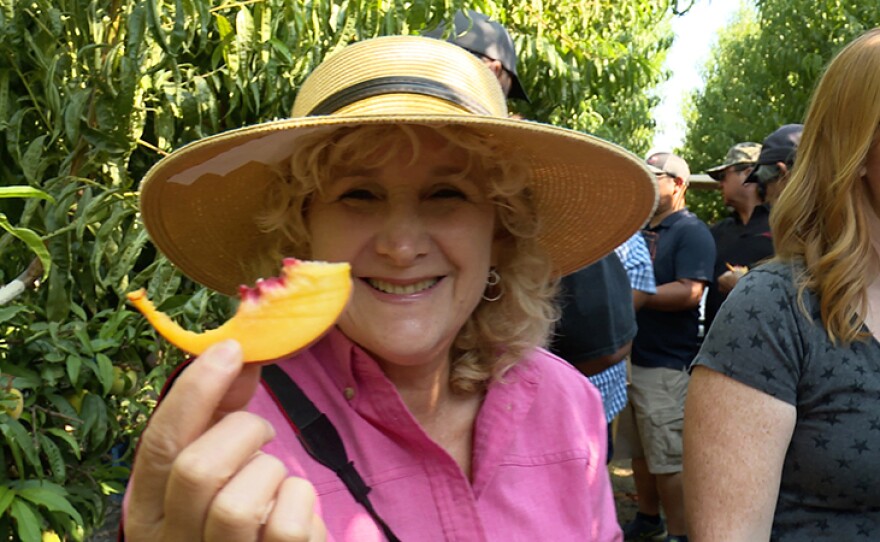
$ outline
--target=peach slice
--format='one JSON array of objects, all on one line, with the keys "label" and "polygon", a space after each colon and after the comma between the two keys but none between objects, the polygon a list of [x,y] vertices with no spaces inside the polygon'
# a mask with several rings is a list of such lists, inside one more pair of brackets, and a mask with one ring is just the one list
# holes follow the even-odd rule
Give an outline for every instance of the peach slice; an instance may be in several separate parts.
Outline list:
[{"label": "peach slice", "polygon": [[325,333],[335,322],[344,309],[350,295],[352,286],[349,264],[303,261],[289,258],[284,260],[282,274],[278,277],[260,279],[253,288],[243,286],[239,288],[241,302],[234,316],[218,328],[199,333],[185,330],[165,314],[157,310],[142,289],[127,294],[128,300],[143,314],[159,333],[178,348],[195,355],[200,354],[212,344],[228,339],[235,339],[241,344],[245,362],[269,361],[283,357],[308,345]]}]

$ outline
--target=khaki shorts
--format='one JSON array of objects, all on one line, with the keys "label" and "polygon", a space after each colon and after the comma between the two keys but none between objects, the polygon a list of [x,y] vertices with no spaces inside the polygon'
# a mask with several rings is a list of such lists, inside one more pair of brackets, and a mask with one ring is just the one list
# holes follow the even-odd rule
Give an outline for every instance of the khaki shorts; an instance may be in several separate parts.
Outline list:
[{"label": "khaki shorts", "polygon": [[689,376],[685,370],[632,366],[631,384],[628,388],[629,401],[625,409],[620,413],[614,459],[645,459],[651,474],[673,474],[682,471],[682,438],[684,406]]}]

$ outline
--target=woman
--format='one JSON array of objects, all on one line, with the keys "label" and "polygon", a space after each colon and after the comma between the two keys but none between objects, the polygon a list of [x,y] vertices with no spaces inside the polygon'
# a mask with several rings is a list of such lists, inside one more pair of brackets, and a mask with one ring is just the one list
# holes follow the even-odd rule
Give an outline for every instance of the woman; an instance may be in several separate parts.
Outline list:
[{"label": "woman", "polygon": [[686,403],[684,477],[689,527],[695,540],[727,541],[784,540],[876,540],[880,535],[880,409],[877,402],[880,384],[880,218],[880,29],[873,29],[846,46],[829,65],[813,94],[792,176],[770,218],[777,254],[775,261],[747,273],[723,305],[697,358]]},{"label": "woman", "polygon": [[[655,197],[651,178],[638,159],[616,147],[583,134],[508,118],[502,92],[492,72],[464,49],[427,37],[393,37],[364,41],[343,50],[317,68],[299,90],[292,118],[211,137],[179,150],[153,167],[143,183],[140,206],[154,243],[189,276],[226,294],[277,267],[281,256],[350,262],[354,286],[351,301],[334,329],[308,349],[274,363],[291,382],[278,386],[273,368],[242,367],[238,345],[226,342],[205,353],[184,371],[156,411],[141,441],[128,494],[125,534],[129,540],[322,540],[383,540],[620,540],[604,457],[604,424],[599,396],[570,366],[541,349],[555,316],[553,278],[594,261],[630,236],[650,214]],[[309,455],[281,406],[295,394],[294,383],[337,429],[355,469],[371,490],[367,493],[344,458],[339,476]]]}]

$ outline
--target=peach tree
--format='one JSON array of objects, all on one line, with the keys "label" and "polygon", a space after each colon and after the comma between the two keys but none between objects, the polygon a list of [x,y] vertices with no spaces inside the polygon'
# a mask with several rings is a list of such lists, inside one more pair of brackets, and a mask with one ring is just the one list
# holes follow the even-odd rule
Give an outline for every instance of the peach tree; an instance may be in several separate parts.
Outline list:
[{"label": "peach tree", "polygon": [[[433,26],[464,5],[464,1],[386,0],[260,0],[14,0],[0,5],[0,189],[0,240],[0,284],[11,287],[0,300],[0,540],[36,541],[50,531],[65,539],[84,540],[102,523],[109,507],[124,489],[133,447],[168,373],[184,358],[160,339],[125,302],[125,293],[143,286],[165,312],[191,330],[210,328],[227,318],[235,303],[186,280],[152,245],[138,218],[138,182],[151,164],[174,149],[195,139],[242,125],[286,116],[303,77],[326,56],[350,42],[383,34],[418,33]],[[668,0],[562,1],[552,3],[478,0],[468,5],[498,19],[511,30],[519,47],[523,79],[533,102],[517,106],[525,116],[599,134],[637,152],[646,152],[653,126],[650,117],[654,86],[667,76],[659,68],[670,43],[669,21],[676,6]]]}]

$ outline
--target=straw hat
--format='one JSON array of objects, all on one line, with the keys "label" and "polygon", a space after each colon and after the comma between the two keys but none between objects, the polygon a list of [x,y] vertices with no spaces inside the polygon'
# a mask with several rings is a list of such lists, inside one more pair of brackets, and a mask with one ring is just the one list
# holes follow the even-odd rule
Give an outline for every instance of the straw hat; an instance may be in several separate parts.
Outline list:
[{"label": "straw hat", "polygon": [[654,177],[639,158],[616,145],[582,133],[533,122],[509,119],[504,96],[494,74],[466,50],[441,40],[412,36],[395,36],[366,40],[344,48],[317,67],[298,90],[291,118],[259,124],[214,135],[184,146],[155,164],[141,182],[141,217],[155,245],[184,273],[204,286],[232,295],[240,284],[253,284],[249,263],[269,248],[269,236],[259,230],[253,218],[263,209],[265,193],[302,135],[345,126],[370,124],[465,125],[485,135],[532,169],[534,199],[542,227],[539,239],[560,275],[569,273],[599,259],[629,238],[651,216],[656,200]]}]

